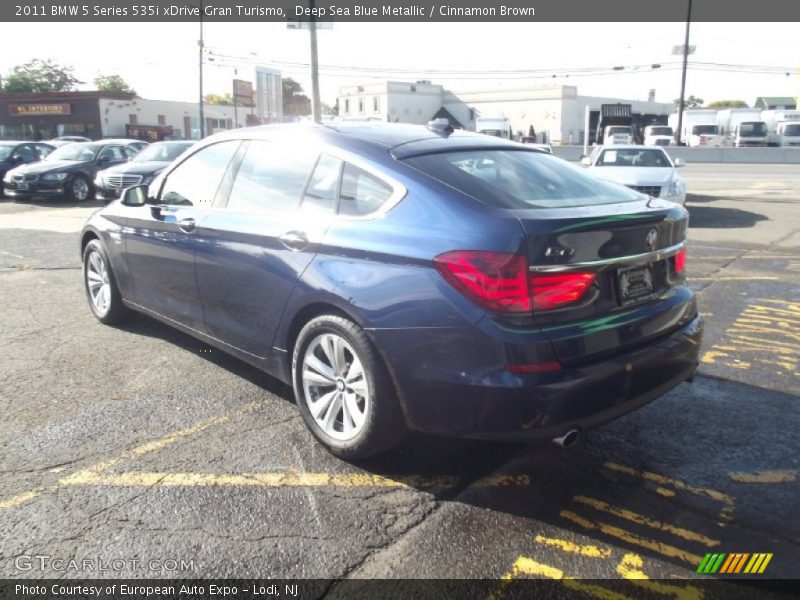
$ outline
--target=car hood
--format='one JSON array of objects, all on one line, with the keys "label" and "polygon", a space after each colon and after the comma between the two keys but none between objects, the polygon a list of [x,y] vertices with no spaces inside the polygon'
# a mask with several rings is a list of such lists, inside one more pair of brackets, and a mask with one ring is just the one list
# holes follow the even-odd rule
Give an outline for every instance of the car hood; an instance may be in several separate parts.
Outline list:
[{"label": "car hood", "polygon": [[111,167],[102,172],[106,175],[117,175],[130,174],[146,176],[157,172],[163,169],[169,165],[172,161],[143,161],[139,162],[131,162]]},{"label": "car hood", "polygon": [[627,185],[664,185],[671,182],[674,178],[674,169],[670,167],[600,167],[592,169],[593,174],[599,177]]},{"label": "car hood", "polygon": [[90,163],[84,162],[63,160],[54,160],[50,161],[41,161],[20,166],[15,169],[15,173],[33,173],[37,174],[60,171],[67,171],[77,169]]}]

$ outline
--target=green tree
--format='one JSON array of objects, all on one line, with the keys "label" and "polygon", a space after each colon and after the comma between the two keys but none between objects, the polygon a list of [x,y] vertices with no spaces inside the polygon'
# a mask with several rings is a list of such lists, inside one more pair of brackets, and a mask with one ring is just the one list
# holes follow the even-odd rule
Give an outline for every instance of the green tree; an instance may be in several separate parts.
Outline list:
[{"label": "green tree", "polygon": [[326,103],[322,102],[321,105],[321,113],[324,115],[339,115],[338,98],[336,102],[332,107]]},{"label": "green tree", "polygon": [[291,78],[282,78],[283,113],[286,115],[297,116],[311,115],[311,101],[303,92],[302,86]]},{"label": "green tree", "polygon": [[710,108],[715,108],[719,109],[726,108],[749,108],[749,105],[745,101],[739,100],[720,100],[711,102],[706,105]]},{"label": "green tree", "polygon": [[[700,98],[690,95],[689,97],[684,99],[684,108],[694,108],[701,107],[704,103],[704,99]],[[674,102],[676,109],[680,107],[680,98],[674,100]]]},{"label": "green tree", "polygon": [[231,106],[234,104],[233,99],[230,93],[220,94],[208,94],[204,96],[205,103],[212,105]]},{"label": "green tree", "polygon": [[13,67],[5,77],[2,91],[9,93],[37,93],[75,91],[77,84],[83,83],[76,78],[73,73],[73,67],[62,66],[47,60],[35,59],[27,63]]},{"label": "green tree", "polygon": [[136,91],[130,86],[118,75],[101,75],[94,79],[94,85],[98,91],[119,93],[118,92],[133,94],[136,95]]}]

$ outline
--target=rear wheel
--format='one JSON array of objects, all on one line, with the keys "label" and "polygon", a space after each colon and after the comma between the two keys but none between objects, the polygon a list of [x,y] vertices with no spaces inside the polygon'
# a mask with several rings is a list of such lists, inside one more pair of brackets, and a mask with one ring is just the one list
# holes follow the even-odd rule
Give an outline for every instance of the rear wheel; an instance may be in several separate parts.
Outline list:
[{"label": "rear wheel", "polygon": [[96,318],[105,324],[115,324],[123,321],[130,316],[131,311],[124,305],[106,254],[99,240],[92,240],[86,246],[83,257],[83,272],[86,295],[91,309]]},{"label": "rear wheel", "polygon": [[390,377],[379,356],[364,332],[352,322],[339,316],[325,315],[313,319],[301,331],[296,342],[292,360],[294,391],[302,417],[314,436],[334,455],[347,459],[362,459],[385,451],[398,444],[406,434],[406,428]]}]

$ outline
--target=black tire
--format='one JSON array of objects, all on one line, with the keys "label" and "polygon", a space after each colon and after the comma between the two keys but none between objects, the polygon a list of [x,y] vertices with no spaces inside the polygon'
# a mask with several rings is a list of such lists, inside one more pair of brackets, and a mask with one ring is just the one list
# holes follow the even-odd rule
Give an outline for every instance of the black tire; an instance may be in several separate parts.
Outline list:
[{"label": "black tire", "polygon": [[[406,435],[407,430],[391,378],[379,355],[364,331],[351,321],[340,316],[324,315],[315,318],[308,322],[299,333],[292,356],[292,374],[295,397],[302,416],[308,428],[327,450],[338,457],[349,460],[359,460],[382,453],[398,445]],[[316,344],[325,334],[332,334],[344,340],[350,348],[346,351],[352,359],[348,371],[357,357],[361,364],[367,388],[367,396],[360,397],[365,406],[369,403],[361,428],[352,438],[344,440],[332,437],[320,426],[312,415],[303,381],[303,372],[306,365],[307,352],[312,343]],[[342,421],[337,421],[338,425],[345,419],[344,412],[340,412]]]},{"label": "black tire", "polygon": [[[85,247],[83,255],[83,267],[82,271],[85,291],[90,308],[97,319],[103,323],[108,325],[120,323],[128,319],[132,313],[124,304],[106,253],[100,241],[96,239],[90,241]],[[93,291],[90,285],[91,273],[98,274],[99,269],[102,278],[102,269],[97,268],[98,257],[105,271],[106,276],[100,285],[100,289],[107,284],[107,291],[102,293],[107,294],[107,303],[95,301],[95,294],[99,292],[96,286]]]},{"label": "black tire", "polygon": [[68,182],[66,186],[66,195],[68,199],[80,202],[91,200],[94,192],[92,183],[83,174],[75,174]]}]

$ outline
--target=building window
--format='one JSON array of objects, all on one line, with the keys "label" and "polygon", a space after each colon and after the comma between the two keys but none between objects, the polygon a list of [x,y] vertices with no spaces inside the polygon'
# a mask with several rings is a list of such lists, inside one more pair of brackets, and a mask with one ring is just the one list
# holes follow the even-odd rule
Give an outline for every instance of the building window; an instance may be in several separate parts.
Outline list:
[{"label": "building window", "polygon": [[350,102],[349,98],[344,100],[344,110],[345,114],[349,114],[350,112]]},{"label": "building window", "polygon": [[469,119],[470,121],[474,121],[475,119],[475,109],[471,108],[469,110]]},{"label": "building window", "polygon": [[363,97],[359,97],[358,102],[358,113],[363,115],[364,111],[364,101]]},{"label": "building window", "polygon": [[166,120],[164,115],[159,115],[157,116],[158,124],[161,125],[166,125]]},{"label": "building window", "polygon": [[373,96],[373,112],[380,112],[380,98],[379,96],[375,96],[374,98]]},{"label": "building window", "polygon": [[138,124],[138,116],[135,114],[129,114],[129,124],[134,125]]}]

